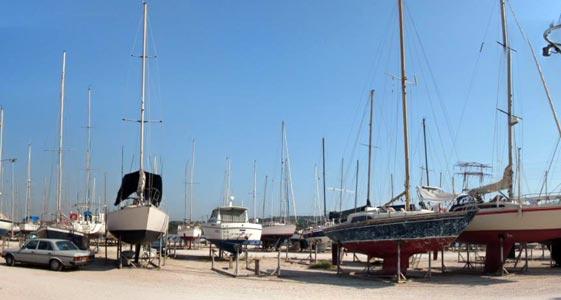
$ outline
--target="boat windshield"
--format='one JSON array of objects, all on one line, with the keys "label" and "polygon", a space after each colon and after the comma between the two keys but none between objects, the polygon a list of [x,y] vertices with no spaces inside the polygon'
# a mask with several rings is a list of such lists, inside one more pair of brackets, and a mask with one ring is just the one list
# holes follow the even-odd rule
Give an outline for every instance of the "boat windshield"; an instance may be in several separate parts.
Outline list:
[{"label": "boat windshield", "polygon": [[234,209],[231,208],[227,209],[221,209],[220,212],[221,222],[226,223],[243,223],[247,221],[247,210],[245,209]]},{"label": "boat windshield", "polygon": [[56,241],[57,248],[62,251],[71,250],[78,250],[77,246],[71,242],[69,241],[58,241],[57,243]]}]

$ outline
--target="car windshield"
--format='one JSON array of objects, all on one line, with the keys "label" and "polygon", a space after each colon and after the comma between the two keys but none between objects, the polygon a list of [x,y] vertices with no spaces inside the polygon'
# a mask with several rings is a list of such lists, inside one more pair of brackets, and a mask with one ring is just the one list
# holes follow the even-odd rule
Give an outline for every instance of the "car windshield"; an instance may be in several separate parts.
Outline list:
[{"label": "car windshield", "polygon": [[56,244],[59,250],[63,251],[68,250],[78,250],[77,246],[75,246],[72,242],[68,241],[57,241]]}]

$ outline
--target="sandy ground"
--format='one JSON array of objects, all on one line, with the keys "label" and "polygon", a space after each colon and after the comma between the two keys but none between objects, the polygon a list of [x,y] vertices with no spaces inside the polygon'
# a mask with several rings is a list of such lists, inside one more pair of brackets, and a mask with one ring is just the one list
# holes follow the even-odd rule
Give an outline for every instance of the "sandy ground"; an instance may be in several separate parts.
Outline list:
[{"label": "sandy ground", "polygon": [[[390,279],[361,275],[349,275],[337,276],[335,271],[317,270],[310,269],[305,260],[307,253],[289,253],[290,262],[282,261],[281,276],[232,278],[212,271],[207,247],[199,250],[178,250],[176,258],[167,259],[162,269],[139,269],[129,268],[117,269],[113,263],[105,264],[102,250],[96,257],[95,263],[81,269],[58,272],[53,272],[41,267],[20,266],[12,267],[0,264],[0,299],[67,299],[72,296],[81,299],[233,299],[334,299],[342,298],[353,299],[458,299],[469,298],[490,299],[503,298],[552,299],[561,297],[561,269],[550,269],[548,260],[531,260],[529,271],[500,277],[494,276],[481,276],[477,270],[466,271],[457,261],[458,257],[453,251],[445,254],[445,262],[450,272],[440,274],[440,260],[433,263],[432,280],[424,278],[428,256],[422,256],[417,267],[424,270],[410,271],[407,283],[396,284]],[[262,269],[273,270],[277,263],[276,253],[250,252],[250,258],[261,257]],[[352,269],[352,254],[345,257],[346,270]],[[222,261],[216,263],[217,268],[227,268],[228,262]],[[322,259],[329,259],[329,252],[317,256]],[[109,254],[114,257],[115,249],[109,248]],[[541,256],[541,252],[534,251],[534,256]],[[245,267],[243,260],[240,265]]]}]

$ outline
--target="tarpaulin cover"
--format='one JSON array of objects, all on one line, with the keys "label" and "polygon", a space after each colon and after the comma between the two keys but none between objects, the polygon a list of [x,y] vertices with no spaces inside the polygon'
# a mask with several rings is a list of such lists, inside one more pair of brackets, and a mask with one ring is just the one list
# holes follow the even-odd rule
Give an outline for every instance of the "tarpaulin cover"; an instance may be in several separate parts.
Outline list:
[{"label": "tarpaulin cover", "polygon": [[[145,185],[143,194],[144,199],[151,202],[155,206],[159,206],[161,200],[163,189],[161,176],[159,175],[143,171],[145,175]],[[137,191],[139,184],[139,178],[140,170],[132,173],[127,174],[123,177],[122,182],[115,201],[114,205],[117,205]]]}]

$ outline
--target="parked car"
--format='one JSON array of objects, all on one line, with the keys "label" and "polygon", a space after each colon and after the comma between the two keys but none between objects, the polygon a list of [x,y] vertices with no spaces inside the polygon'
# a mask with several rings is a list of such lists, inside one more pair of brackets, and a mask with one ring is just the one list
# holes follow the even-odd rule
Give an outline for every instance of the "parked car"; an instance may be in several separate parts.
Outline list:
[{"label": "parked car", "polygon": [[8,266],[12,266],[16,263],[20,263],[40,265],[47,265],[51,270],[58,271],[64,268],[76,267],[89,264],[93,261],[94,257],[93,253],[88,250],[81,250],[71,241],[59,239],[29,239],[20,249],[5,249],[1,254]]}]

